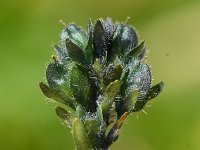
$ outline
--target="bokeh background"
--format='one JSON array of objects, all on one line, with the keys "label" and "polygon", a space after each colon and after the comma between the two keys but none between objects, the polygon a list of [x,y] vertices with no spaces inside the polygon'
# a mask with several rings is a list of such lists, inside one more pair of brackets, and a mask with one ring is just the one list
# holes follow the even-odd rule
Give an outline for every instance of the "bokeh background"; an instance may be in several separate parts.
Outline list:
[{"label": "bokeh background", "polygon": [[165,80],[165,88],[162,94],[151,102],[151,107],[144,108],[148,115],[142,112],[133,115],[127,120],[122,129],[119,141],[112,146],[110,150],[119,150],[123,149],[130,150],[200,150],[200,0],[194,0],[103,0],[99,1],[95,0],[1,0],[0,3],[0,150],[73,150],[74,146],[70,131],[63,126],[55,115],[54,108],[55,104],[47,102],[38,87],[38,81],[45,81],[45,68],[53,51],[52,44],[58,42],[62,25],[58,23],[61,18],[67,23],[75,22],[85,28],[89,18],[95,19],[109,16],[118,21],[125,21],[127,16],[131,17],[129,24],[134,25],[138,32],[141,40],[145,39],[149,51],[148,58],[149,63],[152,67],[154,78],[154,84],[162,80]]}]

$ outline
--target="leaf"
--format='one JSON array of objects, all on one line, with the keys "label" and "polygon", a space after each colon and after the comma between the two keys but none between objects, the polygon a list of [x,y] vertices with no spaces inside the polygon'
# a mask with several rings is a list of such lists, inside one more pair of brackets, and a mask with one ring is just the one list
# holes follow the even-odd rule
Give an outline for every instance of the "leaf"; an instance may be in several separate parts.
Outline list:
[{"label": "leaf", "polygon": [[45,96],[49,98],[54,99],[54,100],[62,103],[68,106],[69,106],[75,110],[75,109],[77,105],[74,99],[71,98],[67,96],[64,92],[53,89],[52,89],[42,82],[39,83],[40,88]]},{"label": "leaf", "polygon": [[107,87],[105,91],[104,97],[101,103],[100,103],[102,110],[103,114],[106,115],[106,114],[112,105],[113,101],[114,103],[115,98],[117,95],[119,91],[120,87],[120,81],[116,80],[115,81],[110,83]]},{"label": "leaf", "polygon": [[73,137],[76,147],[77,150],[92,150],[91,140],[90,142],[88,135],[88,134],[84,126],[79,118],[75,118],[72,125],[72,133]]},{"label": "leaf", "polygon": [[73,114],[69,111],[68,111],[61,107],[57,106],[55,110],[56,110],[56,113],[57,115],[68,128],[71,128],[72,126],[72,125],[74,118]]},{"label": "leaf", "polygon": [[122,125],[129,113],[127,112],[125,112],[120,118],[113,126],[109,132],[106,138],[106,146],[108,147],[116,141],[117,141],[118,137],[119,137],[119,133],[120,129],[122,126]]}]

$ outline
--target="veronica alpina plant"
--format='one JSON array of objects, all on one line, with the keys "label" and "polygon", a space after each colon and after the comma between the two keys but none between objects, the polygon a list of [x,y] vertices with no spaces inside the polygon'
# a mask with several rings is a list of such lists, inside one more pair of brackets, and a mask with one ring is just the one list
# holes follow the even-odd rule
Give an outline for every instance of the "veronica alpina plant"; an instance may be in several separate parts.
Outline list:
[{"label": "veronica alpina plant", "polygon": [[104,21],[103,19],[99,19],[95,22],[95,26],[90,20],[86,31],[75,24],[70,24],[63,29],[60,35],[60,44],[54,46],[55,53],[47,67],[46,74],[48,85],[40,81],[40,87],[45,96],[51,99],[64,104],[68,109],[70,106],[73,111],[70,111],[60,106],[56,106],[56,112],[66,126],[71,129],[76,148],[78,150],[89,150],[93,149],[98,150],[106,150],[119,138],[119,131],[124,121],[129,114],[142,110],[149,101],[160,93],[163,87],[163,81],[154,86],[151,86],[151,72],[149,67],[143,60],[146,50],[144,41],[138,43],[138,37],[133,27],[130,26],[125,23],[115,23],[114,25],[109,17]]}]

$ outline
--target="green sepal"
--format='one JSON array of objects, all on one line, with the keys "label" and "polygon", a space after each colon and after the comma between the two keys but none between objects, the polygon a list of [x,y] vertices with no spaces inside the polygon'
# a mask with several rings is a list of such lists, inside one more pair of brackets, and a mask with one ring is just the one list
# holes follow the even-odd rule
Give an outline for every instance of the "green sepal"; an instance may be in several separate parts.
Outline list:
[{"label": "green sepal", "polygon": [[139,95],[141,99],[140,100],[144,98],[149,90],[151,85],[151,74],[149,66],[147,64],[143,64],[138,62],[135,60],[135,64],[133,63],[129,69],[130,69],[130,72],[128,78],[128,87],[126,92],[128,93],[133,90],[139,90],[140,94]]},{"label": "green sepal", "polygon": [[90,94],[90,86],[87,76],[84,71],[79,67],[81,66],[77,66],[75,63],[74,65],[71,69],[69,75],[70,73],[69,79],[70,77],[70,87],[74,97],[75,97],[78,103],[84,105],[82,106],[86,106],[87,104],[88,99],[89,101],[88,97]]},{"label": "green sepal", "polygon": [[122,65],[123,63],[122,58],[117,56],[116,56],[113,62],[114,65]]},{"label": "green sepal", "polygon": [[87,44],[87,45],[84,51],[86,59],[86,60],[89,64],[93,62],[94,60],[94,53],[93,38],[93,32],[94,30],[93,25],[91,19],[88,25],[88,32],[89,38]]},{"label": "green sepal", "polygon": [[54,45],[54,50],[56,54],[58,57],[58,58],[60,61],[64,59],[64,57],[65,59],[67,55],[66,52],[65,52],[61,49],[62,48],[57,45]]},{"label": "green sepal", "polygon": [[146,96],[150,88],[151,84],[151,74],[149,66],[147,64],[143,64],[138,61],[139,60],[134,60],[130,67],[129,66],[130,72],[128,78],[128,87],[126,91],[126,93],[129,93],[131,91],[138,90],[139,92],[139,94],[137,100],[134,104],[133,110],[134,112],[139,111],[143,109],[147,101]]},{"label": "green sepal", "polygon": [[145,98],[138,98],[138,100],[136,101],[132,110],[132,112],[136,112],[142,110],[146,104],[147,102]]},{"label": "green sepal", "polygon": [[163,90],[164,86],[164,82],[163,81],[154,86],[150,88],[150,89],[147,95],[147,101],[148,101],[154,98],[159,95],[159,93]]},{"label": "green sepal", "polygon": [[[94,134],[99,132],[99,127],[97,121],[93,119],[89,118],[87,120],[86,118],[84,125],[89,134],[91,134],[88,132],[92,132],[90,133]],[[94,136],[93,138],[95,138]]]},{"label": "green sepal", "polygon": [[115,80],[115,81],[110,83],[107,87],[105,91],[105,96],[104,94],[103,99],[100,104],[102,109],[103,115],[107,115],[106,114],[109,110],[113,103],[119,91],[120,87],[120,82],[119,80]]},{"label": "green sepal", "polygon": [[69,39],[75,44],[79,46],[82,50],[83,49],[86,47],[88,39],[88,35],[86,33],[81,27],[77,26],[75,24],[71,24],[69,25],[65,28],[62,31],[60,37],[61,46],[65,52],[68,48],[66,44],[66,40]]},{"label": "green sepal", "polygon": [[134,104],[134,103],[138,100],[139,92],[138,90],[134,90],[129,93],[127,95],[124,99],[124,100],[121,101],[121,105],[119,113],[118,111],[118,116],[120,116],[126,112],[131,112],[133,110]]},{"label": "green sepal", "polygon": [[94,38],[93,42],[95,53],[94,51],[95,58],[99,58],[105,55],[105,54],[107,50],[107,34],[105,29],[105,25],[102,19],[101,19],[97,20],[97,21],[95,25],[93,34]]},{"label": "green sepal", "polygon": [[88,96],[90,93],[90,86],[87,75],[85,70],[80,67],[82,65],[77,65],[77,63],[70,61],[69,61],[65,64],[60,63],[62,62],[54,62],[49,64],[47,68],[46,74],[47,80],[51,88],[54,89],[61,91],[66,93],[66,95],[72,98],[75,98],[77,103],[81,104],[85,106],[87,102],[88,98],[89,100]]},{"label": "green sepal", "polygon": [[75,144],[77,150],[92,150],[91,140],[90,142],[88,135],[88,134],[83,124],[79,118],[75,118],[72,125],[72,133]]},{"label": "green sepal", "polygon": [[154,98],[163,90],[164,84],[165,83],[161,82],[160,83],[150,88],[148,92],[145,96],[144,98],[144,96],[140,94],[138,97],[137,101],[135,103],[132,111],[135,112],[139,111],[143,109],[147,102]]},{"label": "green sepal", "polygon": [[119,132],[121,127],[122,127],[122,125],[129,113],[127,112],[125,112],[120,118],[113,126],[109,132],[106,138],[106,146],[108,147],[115,142],[116,142],[119,136]]},{"label": "green sepal", "polygon": [[128,85],[128,80],[127,82],[128,78],[128,77],[130,70],[128,68],[124,68],[120,79],[121,83],[121,89],[120,87],[121,96],[124,97],[125,97],[126,92]]},{"label": "green sepal", "polygon": [[145,42],[144,40],[143,42],[142,42],[136,47],[128,51],[124,56],[125,63],[126,63],[133,58],[140,60],[144,57],[145,52],[146,48],[145,50],[145,44],[144,46]]},{"label": "green sepal", "polygon": [[89,140],[90,138],[91,143],[93,143],[93,149],[97,149],[101,147],[101,137],[97,134],[100,134],[100,127],[99,127],[97,122],[96,120],[89,117],[89,118],[85,120],[84,126],[88,134]]},{"label": "green sepal", "polygon": [[105,86],[103,82],[103,73],[102,75],[103,65],[101,61],[100,63],[100,59],[96,58],[92,66],[94,71],[95,77],[93,78],[96,78],[97,82],[95,83],[99,82],[98,83],[101,88],[101,91],[104,91],[105,90]]},{"label": "green sepal", "polygon": [[112,36],[114,28],[113,30],[113,28],[112,19],[108,17],[107,17],[105,21],[105,27],[107,34],[107,39],[110,39]]},{"label": "green sepal", "polygon": [[121,76],[122,72],[122,68],[123,69],[121,65],[117,65],[115,66],[112,64],[109,65],[109,66],[104,69],[104,78],[103,76],[104,80],[104,84],[107,86],[110,82],[116,81],[114,80],[119,80]]},{"label": "green sepal", "polygon": [[113,123],[116,122],[117,118],[118,115],[116,109],[116,105],[114,101],[110,109],[107,114],[106,119],[106,125],[108,126]]},{"label": "green sepal", "polygon": [[53,89],[49,87],[45,84],[42,82],[39,83],[40,88],[45,96],[49,98],[64,104],[74,109],[75,111],[77,104],[75,101],[76,100],[72,98],[67,96],[64,92],[57,90]]},{"label": "green sepal", "polygon": [[82,105],[78,105],[76,108],[76,115],[78,118],[82,118],[86,115],[86,111],[84,107]]},{"label": "green sepal", "polygon": [[73,62],[66,60],[65,64],[64,64],[61,62],[53,62],[49,63],[47,68],[46,71],[46,75],[47,81],[50,87],[51,88],[56,90],[57,91],[61,91],[65,93],[68,97],[73,98],[74,98],[70,85],[70,71],[72,67],[73,69],[74,64]]},{"label": "green sepal", "polygon": [[57,106],[55,110],[57,115],[62,121],[66,127],[71,128],[72,127],[73,119],[74,121],[74,116],[71,112],[66,110],[63,108],[59,106]]},{"label": "green sepal", "polygon": [[100,127],[102,127],[104,123],[103,112],[102,114],[102,109],[99,105],[97,108],[96,115],[97,115],[96,119],[99,126]]},{"label": "green sepal", "polygon": [[115,31],[113,35],[112,46],[112,50],[114,54],[115,52],[115,55],[119,55],[124,54],[130,50],[131,49],[137,46],[138,42],[137,34],[136,33],[132,27],[122,24],[117,24],[116,27]]},{"label": "green sepal", "polygon": [[139,111],[144,108],[145,104],[149,101],[154,98],[163,90],[164,84],[165,83],[161,82],[160,83],[150,88],[148,92],[144,98],[142,95],[142,98],[140,94],[138,97],[138,99],[134,105],[134,109],[133,110],[134,112]]},{"label": "green sepal", "polygon": [[[68,73],[68,69],[67,68],[69,67],[67,67],[63,64],[59,62],[50,62],[47,67],[46,71],[46,75],[47,81],[50,87],[56,89],[54,88],[59,88],[60,90],[61,86],[62,86],[66,83],[62,82],[66,73]],[[68,66],[72,65],[71,64],[70,61],[67,65]]]},{"label": "green sepal", "polygon": [[66,41],[67,51],[70,58],[74,61],[76,61],[84,64],[86,63],[85,56],[83,51],[79,46],[74,43],[69,39],[66,39]]},{"label": "green sepal", "polygon": [[92,66],[95,72],[96,76],[98,76],[99,77],[101,73],[102,69],[103,66],[98,58],[96,58]]}]

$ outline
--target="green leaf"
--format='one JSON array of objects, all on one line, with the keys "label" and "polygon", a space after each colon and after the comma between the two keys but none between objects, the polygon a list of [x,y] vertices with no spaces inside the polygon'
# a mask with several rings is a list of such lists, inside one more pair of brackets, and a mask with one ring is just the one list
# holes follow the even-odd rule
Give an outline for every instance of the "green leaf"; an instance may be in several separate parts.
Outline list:
[{"label": "green leaf", "polygon": [[39,83],[40,88],[45,96],[49,98],[54,99],[54,100],[62,103],[67,105],[68,106],[69,106],[75,110],[77,105],[74,99],[69,97],[70,96],[67,96],[64,92],[57,90],[53,89],[49,87],[45,84],[42,82]]},{"label": "green leaf", "polygon": [[103,99],[100,104],[102,109],[103,114],[106,115],[106,114],[109,110],[113,103],[119,91],[120,87],[120,81],[116,80],[115,81],[110,83],[107,87],[105,91],[105,93],[103,97]]},{"label": "green leaf", "polygon": [[76,147],[77,150],[92,150],[91,140],[90,142],[88,135],[88,134],[84,126],[79,118],[75,118],[72,125],[72,133],[73,137]]},{"label": "green leaf", "polygon": [[72,126],[73,121],[74,119],[74,115],[69,111],[68,111],[61,107],[57,106],[55,110],[56,110],[56,113],[57,115],[68,128],[71,128]]}]

